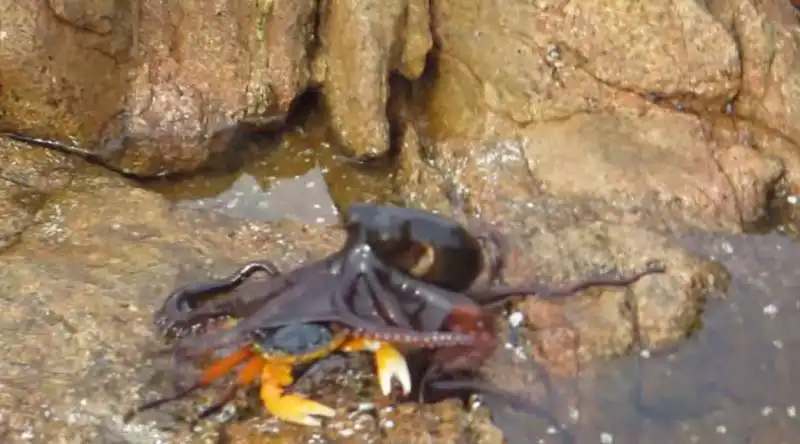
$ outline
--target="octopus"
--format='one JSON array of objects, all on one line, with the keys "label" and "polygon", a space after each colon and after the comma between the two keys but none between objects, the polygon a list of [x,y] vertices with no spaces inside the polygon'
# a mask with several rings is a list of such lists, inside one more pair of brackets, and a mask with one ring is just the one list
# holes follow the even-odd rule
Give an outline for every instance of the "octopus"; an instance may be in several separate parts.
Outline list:
[{"label": "octopus", "polygon": [[[395,346],[433,350],[431,365],[420,384],[437,376],[477,369],[498,346],[494,309],[524,297],[565,298],[592,286],[627,286],[649,274],[665,272],[664,266],[650,261],[644,269],[628,276],[590,278],[559,289],[538,283],[516,286],[507,285],[502,274],[508,249],[505,237],[487,224],[467,228],[453,220],[421,210],[358,203],[348,208],[343,223],[347,236],[343,247],[331,255],[282,274],[273,263],[263,261],[250,262],[228,278],[186,285],[169,295],[153,321],[173,343],[166,351],[179,361],[225,349],[236,350],[210,364],[199,379],[177,394],[145,404],[136,411],[152,408],[184,397],[239,368],[235,381],[207,411],[214,411],[227,402],[236,390],[260,380],[260,399],[267,410],[283,420],[306,425],[319,425],[319,417],[333,417],[332,408],[287,391],[295,381],[291,371],[300,364],[309,364],[335,352],[372,352],[382,393],[390,393],[393,381],[398,381],[407,395],[411,389],[411,378],[404,356]],[[233,291],[258,271],[266,274],[268,278],[247,292]],[[224,328],[207,328],[233,318],[236,323]],[[485,270],[488,277],[483,285],[475,284]],[[285,339],[293,335],[302,339],[289,344]],[[320,341],[307,333],[317,331]]]}]

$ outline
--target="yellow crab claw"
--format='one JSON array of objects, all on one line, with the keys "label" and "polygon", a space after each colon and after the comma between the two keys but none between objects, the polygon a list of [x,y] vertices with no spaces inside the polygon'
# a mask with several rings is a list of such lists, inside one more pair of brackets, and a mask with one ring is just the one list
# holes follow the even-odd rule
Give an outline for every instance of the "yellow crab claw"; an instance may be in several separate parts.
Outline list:
[{"label": "yellow crab claw", "polygon": [[335,410],[318,402],[310,400],[298,395],[284,393],[284,387],[292,383],[291,365],[266,364],[262,371],[260,397],[265,408],[271,413],[283,421],[309,426],[317,426],[321,425],[320,417],[331,417],[335,416]]},{"label": "yellow crab claw", "polygon": [[410,374],[407,363],[403,355],[393,345],[386,343],[381,343],[380,347],[375,351],[374,355],[376,370],[378,376],[381,389],[384,395],[389,395],[392,390],[392,379],[397,380],[400,384],[403,394],[407,395],[411,392],[412,386]]},{"label": "yellow crab claw", "polygon": [[360,338],[349,341],[343,348],[346,351],[350,352],[363,351],[371,351],[374,355],[374,360],[379,383],[382,393],[386,396],[391,393],[393,386],[393,380],[397,380],[401,386],[404,396],[410,393],[412,386],[410,374],[406,360],[400,351],[390,343]]}]

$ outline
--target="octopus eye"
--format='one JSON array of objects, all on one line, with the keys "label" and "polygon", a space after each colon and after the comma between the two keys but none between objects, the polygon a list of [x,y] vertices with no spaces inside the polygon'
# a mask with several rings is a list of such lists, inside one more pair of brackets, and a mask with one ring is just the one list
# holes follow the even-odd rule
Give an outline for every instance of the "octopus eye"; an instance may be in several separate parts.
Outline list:
[{"label": "octopus eye", "polygon": [[420,254],[415,263],[410,267],[409,272],[412,276],[419,278],[429,273],[435,265],[436,257],[436,252],[434,248],[426,244],[419,244],[418,248],[421,250]]}]

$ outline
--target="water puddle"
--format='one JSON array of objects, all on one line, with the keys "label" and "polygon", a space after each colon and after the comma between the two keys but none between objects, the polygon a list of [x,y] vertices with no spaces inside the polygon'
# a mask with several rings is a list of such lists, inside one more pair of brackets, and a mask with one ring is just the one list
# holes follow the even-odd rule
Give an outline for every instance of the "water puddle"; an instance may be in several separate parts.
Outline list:
[{"label": "water puddle", "polygon": [[708,233],[684,233],[677,237],[678,242],[696,253],[719,260],[731,271],[732,279],[727,299],[708,304],[702,329],[692,338],[666,352],[620,359],[586,369],[578,380],[556,384],[558,402],[550,406],[539,400],[558,421],[559,425],[500,407],[494,409],[495,420],[504,430],[510,444],[541,443],[794,443],[800,434],[800,385],[793,381],[793,373],[800,375],[800,266],[800,243],[780,235],[716,235]]},{"label": "water puddle", "polygon": [[338,220],[337,207],[342,208],[353,202],[387,202],[393,198],[392,175],[388,167],[364,166],[338,155],[336,146],[331,143],[321,119],[318,115],[312,115],[305,124],[280,136],[250,141],[227,161],[242,166],[235,171],[222,173],[218,172],[179,179],[167,179],[147,184],[148,188],[160,193],[180,206],[204,209],[251,220],[272,221],[288,218],[302,222],[327,224]]}]

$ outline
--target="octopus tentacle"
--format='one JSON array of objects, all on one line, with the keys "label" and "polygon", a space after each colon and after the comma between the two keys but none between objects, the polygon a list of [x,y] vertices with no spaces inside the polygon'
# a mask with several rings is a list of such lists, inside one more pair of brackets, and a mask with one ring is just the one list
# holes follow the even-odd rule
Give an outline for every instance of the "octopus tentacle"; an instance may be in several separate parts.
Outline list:
[{"label": "octopus tentacle", "polygon": [[198,326],[204,327],[211,324],[218,319],[247,317],[268,305],[267,303],[276,298],[286,299],[286,294],[292,287],[301,286],[307,286],[309,280],[315,279],[319,276],[328,277],[327,269],[335,257],[331,257],[324,260],[303,266],[286,274],[277,275],[267,280],[260,285],[243,291],[231,292],[220,298],[210,301],[188,313],[177,313],[173,312],[166,316],[168,320],[168,326],[162,328],[167,331],[169,337],[181,336],[187,330],[191,330]]},{"label": "octopus tentacle", "polygon": [[276,297],[293,285],[286,276],[277,276],[268,281],[262,286],[258,288],[259,294],[256,298],[244,298],[240,295],[232,294],[223,299],[213,301],[188,313],[182,314],[171,314],[168,319],[168,323],[162,326],[169,337],[182,336],[185,331],[200,327],[209,326],[218,320],[233,317],[235,318],[250,311],[250,307],[260,306],[271,299]]},{"label": "octopus tentacle", "polygon": [[[226,347],[237,347],[252,341],[252,334],[260,329],[274,327],[270,323],[283,322],[270,316],[270,312],[276,309],[270,304],[262,304],[254,311],[239,320],[236,325],[221,332],[208,333],[198,337],[190,336],[182,338],[173,347],[186,356],[196,356],[211,350]],[[331,297],[330,290],[330,275],[320,275],[305,282],[301,285],[293,285],[281,290],[276,290],[275,297],[290,299],[300,297],[304,294],[318,294],[322,297]],[[326,321],[328,319],[309,316],[292,319],[292,322],[305,323]]]},{"label": "octopus tentacle", "polygon": [[377,309],[380,316],[394,325],[409,328],[411,327],[410,319],[403,311],[396,299],[381,283],[375,273],[368,271],[363,275],[364,290],[369,294]]},{"label": "octopus tentacle", "polygon": [[275,297],[281,292],[292,286],[302,282],[309,277],[321,273],[328,265],[332,258],[331,259],[302,266],[286,274],[275,275],[253,291],[248,293],[230,293],[223,299],[212,301],[207,305],[199,308],[194,312],[201,315],[210,312],[225,312],[232,315],[235,311],[243,312],[251,312],[250,307],[259,307]]},{"label": "octopus tentacle", "polygon": [[369,319],[357,316],[353,311],[348,303],[354,295],[355,283],[366,271],[353,266],[363,263],[366,256],[371,254],[370,249],[366,248],[359,251],[355,251],[344,261],[342,269],[341,284],[336,290],[332,300],[335,308],[340,318],[339,322],[351,328],[354,333],[359,336],[381,338],[389,342],[401,342],[409,344],[430,344],[435,345],[441,343],[457,342],[461,344],[471,344],[475,341],[471,335],[460,333],[447,333],[443,336],[441,332],[435,331],[421,331],[387,325],[383,319],[376,317]]},{"label": "octopus tentacle", "polygon": [[351,332],[352,336],[397,344],[401,344],[433,349],[442,347],[461,346],[470,346],[474,345],[475,339],[473,336],[455,332],[421,332],[412,330],[399,332],[376,332],[357,329],[353,329]]},{"label": "octopus tentacle", "polygon": [[189,317],[201,315],[208,319],[213,317],[210,313],[202,314],[197,310],[201,304],[205,303],[221,293],[234,289],[255,273],[261,271],[273,277],[280,275],[279,269],[270,261],[254,261],[243,266],[233,274],[225,278],[199,283],[185,285],[168,295],[162,307],[155,315],[154,324],[170,334],[177,324],[186,323]]},{"label": "octopus tentacle", "polygon": [[165,302],[165,309],[172,309],[182,311],[195,308],[201,303],[206,301],[217,294],[223,292],[228,291],[236,287],[256,272],[261,271],[266,273],[271,276],[276,276],[281,274],[274,264],[268,261],[254,261],[243,266],[232,275],[225,278],[205,282],[197,284],[191,284],[183,286],[169,295]]},{"label": "octopus tentacle", "polygon": [[516,287],[506,285],[489,289],[467,292],[468,296],[484,307],[489,308],[503,304],[515,297],[535,296],[541,299],[555,299],[569,296],[591,287],[602,286],[622,287],[635,283],[644,276],[665,271],[665,267],[658,263],[648,263],[644,269],[629,275],[615,278],[611,277],[596,277],[577,282],[561,288],[552,288],[542,284],[532,284]]}]

